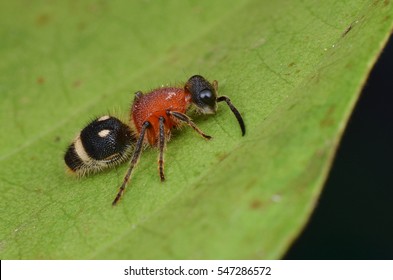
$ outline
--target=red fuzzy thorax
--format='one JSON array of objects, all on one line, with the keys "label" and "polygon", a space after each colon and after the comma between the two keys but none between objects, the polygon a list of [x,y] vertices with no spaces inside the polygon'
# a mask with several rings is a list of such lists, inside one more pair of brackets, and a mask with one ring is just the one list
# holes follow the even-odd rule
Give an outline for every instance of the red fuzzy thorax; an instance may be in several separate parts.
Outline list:
[{"label": "red fuzzy thorax", "polygon": [[153,90],[152,92],[142,95],[134,100],[131,111],[131,119],[133,122],[138,134],[140,133],[143,123],[147,121],[151,124],[147,129],[147,139],[150,145],[154,146],[157,143],[159,135],[159,118],[164,117],[165,134],[169,135],[172,128],[176,127],[178,123],[176,120],[167,115],[167,110],[185,114],[191,102],[191,95],[185,92],[183,88],[165,87],[164,87]]}]

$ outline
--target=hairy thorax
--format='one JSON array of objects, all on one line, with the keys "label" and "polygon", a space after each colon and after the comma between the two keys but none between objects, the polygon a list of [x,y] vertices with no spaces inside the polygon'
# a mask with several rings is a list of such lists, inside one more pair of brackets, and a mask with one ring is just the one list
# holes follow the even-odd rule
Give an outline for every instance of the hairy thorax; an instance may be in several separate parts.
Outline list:
[{"label": "hairy thorax", "polygon": [[138,133],[140,133],[143,123],[147,121],[151,124],[147,130],[147,139],[150,145],[156,145],[159,134],[159,118],[163,117],[165,120],[164,124],[165,128],[165,133],[168,137],[170,134],[170,130],[178,125],[178,121],[167,114],[168,111],[185,113],[189,106],[191,98],[191,96],[182,89],[170,87],[163,87],[143,95],[137,96],[133,104],[131,112],[131,118]]}]

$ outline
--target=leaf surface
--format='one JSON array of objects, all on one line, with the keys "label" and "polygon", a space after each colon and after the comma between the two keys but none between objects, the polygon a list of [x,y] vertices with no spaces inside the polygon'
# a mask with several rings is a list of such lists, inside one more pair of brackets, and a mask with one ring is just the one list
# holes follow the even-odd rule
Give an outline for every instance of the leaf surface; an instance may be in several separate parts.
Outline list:
[{"label": "leaf surface", "polygon": [[[317,201],[343,130],[369,72],[385,43],[393,26],[393,7],[391,1],[284,1],[200,1],[79,2],[15,1],[1,4],[0,81],[0,107],[2,134],[0,140],[0,179],[1,195],[0,258],[7,259],[279,259],[305,224]],[[110,207],[128,165],[83,179],[76,179],[66,174],[62,157],[67,146],[80,129],[92,118],[109,112],[126,120],[133,93],[138,90],[147,91],[163,84],[179,85],[196,72],[219,82],[219,93],[228,95],[244,117],[248,133],[242,138],[237,122],[225,104],[220,104],[216,116],[192,116],[199,127],[214,138],[206,142],[189,129],[176,131],[167,146],[165,157],[166,183],[159,183],[156,148],[145,150],[123,199],[117,207]]]}]

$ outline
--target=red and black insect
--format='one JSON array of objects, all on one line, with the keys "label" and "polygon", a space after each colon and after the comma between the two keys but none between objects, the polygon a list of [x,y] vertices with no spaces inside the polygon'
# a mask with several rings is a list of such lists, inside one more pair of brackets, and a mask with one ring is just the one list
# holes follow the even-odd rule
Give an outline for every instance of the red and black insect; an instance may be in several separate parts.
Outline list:
[{"label": "red and black insect", "polygon": [[[193,106],[197,112],[204,114],[215,114],[217,110],[217,103],[225,101],[237,119],[244,137],[245,134],[245,126],[241,115],[227,96],[217,96],[218,86],[218,81],[209,82],[203,77],[199,75],[193,75],[183,87],[162,87],[145,94],[139,91],[135,94],[135,98],[131,107],[130,116],[130,124],[126,125],[116,118],[109,116],[104,116],[96,119],[84,128],[69,147],[65,155],[65,161],[70,170],[79,175],[99,171],[104,168],[111,167],[120,163],[131,156],[130,164],[118,193],[112,204],[116,205],[122,196],[131,176],[132,172],[140,157],[144,143],[159,148],[159,157],[158,161],[159,173],[161,181],[165,181],[164,168],[164,151],[166,143],[170,138],[172,129],[177,128],[184,124],[189,126],[205,139],[212,138],[200,130],[186,113]],[[133,146],[135,149],[131,152]]]}]

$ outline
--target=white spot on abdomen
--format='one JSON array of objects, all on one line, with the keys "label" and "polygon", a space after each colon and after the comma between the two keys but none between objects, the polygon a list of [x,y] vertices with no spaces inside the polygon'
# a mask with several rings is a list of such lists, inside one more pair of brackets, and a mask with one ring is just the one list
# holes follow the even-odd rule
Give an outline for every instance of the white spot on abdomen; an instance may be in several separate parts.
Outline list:
[{"label": "white spot on abdomen", "polygon": [[103,116],[97,119],[99,120],[96,121],[102,121],[106,120],[110,118],[110,116],[106,115],[107,116]]},{"label": "white spot on abdomen", "polygon": [[103,138],[107,136],[108,136],[108,135],[110,132],[110,130],[105,129],[100,131],[99,130],[98,135]]}]

